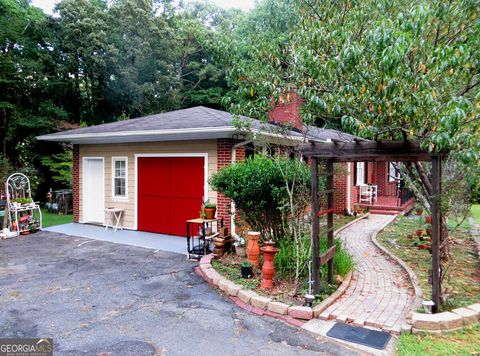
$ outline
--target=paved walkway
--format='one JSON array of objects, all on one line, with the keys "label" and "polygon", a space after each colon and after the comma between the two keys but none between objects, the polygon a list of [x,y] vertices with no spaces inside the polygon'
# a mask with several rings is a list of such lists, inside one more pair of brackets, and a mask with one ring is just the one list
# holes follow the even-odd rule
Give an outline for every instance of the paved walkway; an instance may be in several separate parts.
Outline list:
[{"label": "paved walkway", "polygon": [[346,322],[358,326],[369,326],[399,333],[413,302],[413,289],[404,270],[380,251],[371,240],[372,236],[389,223],[395,217],[384,215],[370,215],[369,218],[361,220],[339,233],[337,237],[345,241],[346,248],[353,257],[356,265],[352,276],[352,280],[344,295],[320,315],[320,319],[335,319],[340,322]]}]

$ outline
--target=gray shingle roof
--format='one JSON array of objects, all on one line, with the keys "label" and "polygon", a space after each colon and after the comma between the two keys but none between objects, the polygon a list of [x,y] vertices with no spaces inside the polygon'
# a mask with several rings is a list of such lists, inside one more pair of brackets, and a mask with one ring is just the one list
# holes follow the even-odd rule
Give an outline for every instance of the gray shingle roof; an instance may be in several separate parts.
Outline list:
[{"label": "gray shingle roof", "polygon": [[[58,140],[65,136],[65,140],[68,141],[67,137],[86,137],[90,136],[113,135],[116,133],[129,134],[134,135],[147,132],[172,132],[184,130],[200,130],[204,131],[225,129],[225,133],[229,131],[234,132],[236,128],[233,123],[234,115],[227,112],[200,106],[189,108],[132,119],[58,132],[37,137],[41,140]],[[289,131],[286,135],[299,139],[305,135],[307,140],[322,141],[329,139],[341,141],[351,141],[356,137],[335,130],[323,129],[311,126],[304,126],[304,134],[296,131]],[[278,126],[245,117],[240,117],[247,122],[252,129],[257,130],[273,132],[278,132]]]}]

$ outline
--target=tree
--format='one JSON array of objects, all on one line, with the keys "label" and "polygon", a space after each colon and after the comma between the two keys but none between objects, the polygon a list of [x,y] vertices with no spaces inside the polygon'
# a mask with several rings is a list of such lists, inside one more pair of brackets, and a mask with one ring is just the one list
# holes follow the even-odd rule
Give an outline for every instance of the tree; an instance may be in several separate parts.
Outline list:
[{"label": "tree", "polygon": [[[235,44],[227,48],[231,51],[222,57],[229,66],[229,82],[233,88],[227,101],[234,111],[266,120],[272,102],[294,90],[303,98],[302,115],[306,123],[341,129],[371,139],[419,140],[423,148],[431,152],[450,151],[450,156],[463,162],[468,179],[478,176],[480,164],[479,116],[480,106],[479,84],[480,58],[480,34],[478,4],[476,0],[456,1],[423,0],[412,5],[406,1],[342,1],[298,0],[287,4],[286,13],[302,14],[301,18],[292,17],[282,42],[265,40],[261,35],[242,36],[241,31],[226,36]],[[428,164],[405,164],[404,173],[417,189],[417,197],[429,208],[432,196]],[[448,241],[445,227],[441,242],[443,262],[448,260]],[[266,36],[275,33],[273,25]],[[273,3],[269,0],[262,4]]]}]

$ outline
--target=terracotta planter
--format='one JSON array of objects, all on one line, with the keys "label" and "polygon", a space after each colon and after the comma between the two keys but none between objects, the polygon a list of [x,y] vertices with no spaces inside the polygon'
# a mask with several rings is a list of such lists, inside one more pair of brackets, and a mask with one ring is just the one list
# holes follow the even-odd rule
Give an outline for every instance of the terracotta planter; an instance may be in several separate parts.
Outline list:
[{"label": "terracotta planter", "polygon": [[260,237],[260,233],[251,231],[247,233],[248,239],[248,241],[246,249],[246,253],[248,260],[252,263],[255,268],[259,268],[259,261],[258,261],[260,253],[260,250],[258,242]]},{"label": "terracotta planter", "polygon": [[418,245],[418,248],[422,250],[426,250],[430,247],[427,245]]},{"label": "terracotta planter", "polygon": [[421,209],[416,209],[416,212],[415,212],[417,216],[421,216],[423,212],[423,210]]},{"label": "terracotta planter", "polygon": [[263,260],[264,260],[262,268],[262,277],[261,288],[268,289],[273,288],[273,278],[275,273],[274,262],[275,254],[281,249],[273,247],[274,242],[270,241],[265,243],[265,246],[260,248],[263,254]]},{"label": "terracotta planter", "polygon": [[417,229],[416,231],[416,235],[419,237],[423,236],[424,232],[424,230],[422,229]]},{"label": "terracotta planter", "polygon": [[431,224],[432,222],[432,216],[430,215],[431,216],[427,216],[426,215],[425,220],[427,224]]},{"label": "terracotta planter", "polygon": [[205,218],[208,219],[213,219],[215,218],[216,208],[204,208]]}]

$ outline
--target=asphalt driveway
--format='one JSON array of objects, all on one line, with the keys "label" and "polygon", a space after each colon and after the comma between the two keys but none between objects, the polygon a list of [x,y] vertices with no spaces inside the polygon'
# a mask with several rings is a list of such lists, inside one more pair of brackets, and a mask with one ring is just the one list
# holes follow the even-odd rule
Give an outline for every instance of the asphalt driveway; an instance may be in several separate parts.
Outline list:
[{"label": "asphalt driveway", "polygon": [[0,338],[21,337],[53,337],[56,354],[61,355],[232,355],[286,355],[322,353],[337,355],[353,354],[352,350],[313,336],[274,319],[252,315],[240,309],[205,283],[193,271],[194,264],[181,255],[48,232],[0,241]]}]

